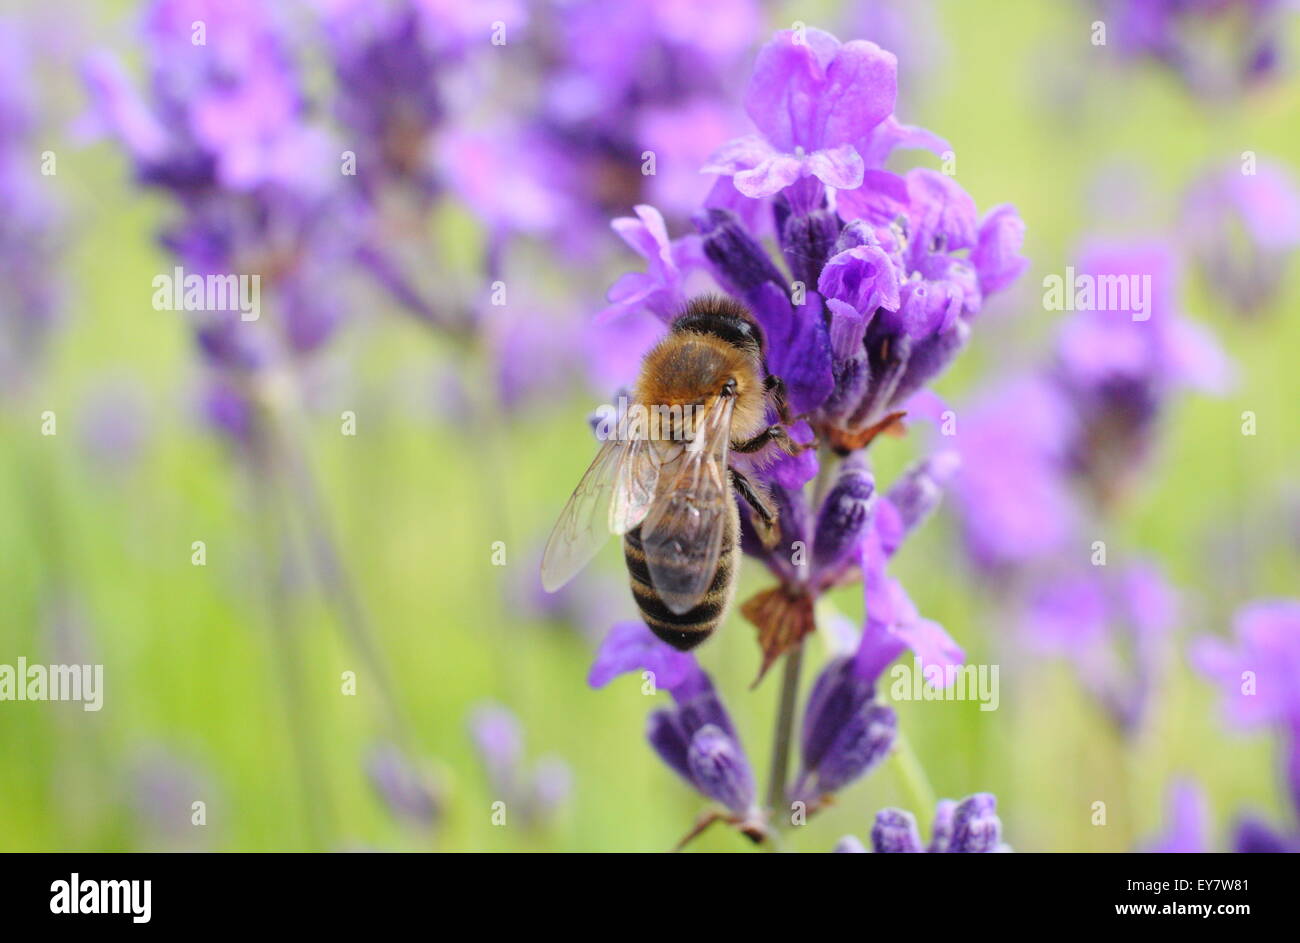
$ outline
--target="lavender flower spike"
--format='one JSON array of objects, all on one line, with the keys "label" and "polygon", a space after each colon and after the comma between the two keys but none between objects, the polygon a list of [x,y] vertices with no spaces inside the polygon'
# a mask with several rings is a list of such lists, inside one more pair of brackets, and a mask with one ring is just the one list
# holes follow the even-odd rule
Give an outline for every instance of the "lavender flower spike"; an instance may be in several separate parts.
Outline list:
[{"label": "lavender flower spike", "polygon": [[805,712],[802,733],[802,767],[793,798],[811,800],[839,791],[863,775],[885,758],[896,737],[897,719],[893,709],[875,700],[873,684],[854,675],[852,657],[842,656],[830,662],[813,687]]},{"label": "lavender flower spike", "polygon": [[842,43],[829,33],[809,28],[804,36],[793,30],[782,31],[760,51],[745,98],[746,111],[760,133],[728,142],[714,154],[703,171],[731,176],[738,191],[751,199],[770,196],[809,176],[836,190],[855,190],[863,186],[867,170],[880,167],[891,149],[898,144],[921,144],[943,150],[943,143],[932,135],[899,126],[892,118],[897,94],[897,59],[869,41],[858,40]]},{"label": "lavender flower spike", "polygon": [[663,761],[701,794],[718,802],[743,820],[757,817],[754,777],[734,726],[706,673],[698,665],[693,654],[675,650],[655,637],[641,621],[620,623],[612,629],[597,654],[588,678],[592,687],[601,687],[622,673],[646,671],[646,680],[671,693],[676,704],[656,711],[648,718],[647,739]]},{"label": "lavender flower spike", "polygon": [[873,850],[878,853],[916,853],[925,850],[931,853],[980,853],[1007,852],[1011,849],[1001,841],[1001,823],[996,814],[996,798],[988,793],[977,793],[958,802],[943,799],[937,806],[931,844],[928,849],[923,849],[914,816],[903,810],[887,808],[878,812],[872,832]]}]

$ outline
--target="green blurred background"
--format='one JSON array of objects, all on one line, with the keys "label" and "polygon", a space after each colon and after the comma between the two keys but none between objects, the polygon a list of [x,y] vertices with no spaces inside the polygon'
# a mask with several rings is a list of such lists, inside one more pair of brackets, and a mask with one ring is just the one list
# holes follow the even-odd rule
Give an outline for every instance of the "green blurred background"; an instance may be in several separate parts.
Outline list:
[{"label": "green blurred background", "polygon": [[[0,409],[0,662],[50,660],[57,625],[70,623],[106,674],[104,710],[87,714],[76,704],[0,703],[0,850],[212,849],[666,850],[685,832],[704,804],[653,756],[642,735],[652,702],[629,677],[597,692],[584,683],[593,645],[578,632],[519,610],[510,594],[593,451],[583,418],[596,398],[585,391],[492,424],[451,422],[437,404],[437,376],[453,354],[405,319],[367,310],[335,341],[327,358],[344,379],[299,419],[346,566],[385,656],[414,750],[443,791],[444,814],[431,832],[392,817],[365,778],[365,755],[387,732],[376,680],[305,571],[289,574],[296,665],[322,765],[312,787],[324,827],[309,830],[262,573],[258,534],[265,521],[228,450],[194,417],[195,356],[183,321],[150,306],[151,278],[173,265],[153,238],[169,207],[130,184],[127,164],[113,146],[59,143],[58,189],[67,207],[66,322],[33,389]],[[1209,160],[1233,160],[1247,148],[1295,167],[1300,161],[1300,78],[1294,75],[1242,103],[1217,107],[1193,100],[1171,76],[1150,67],[1117,72],[1093,61],[1086,10],[1072,2],[948,2],[936,4],[945,52],[922,89],[899,106],[904,118],[946,135],[958,154],[958,178],[983,207],[1013,201],[1027,223],[1030,270],[937,389],[952,402],[1032,355],[1054,324],[1037,300],[1043,274],[1062,271],[1083,235],[1172,231],[1181,189]],[[1039,661],[1003,675],[1002,708],[982,713],[974,702],[899,703],[900,724],[938,797],[995,792],[1009,843],[1018,850],[1127,850],[1162,827],[1170,778],[1190,773],[1211,795],[1217,838],[1244,805],[1277,819],[1285,814],[1272,738],[1224,730],[1216,692],[1188,669],[1181,650],[1149,723],[1134,742],[1120,742],[1065,666]],[[1178,638],[1226,632],[1233,609],[1250,598],[1297,593],[1296,541],[1274,509],[1297,494],[1300,272],[1294,265],[1271,317],[1249,325],[1220,310],[1189,275],[1184,310],[1214,330],[1239,367],[1239,384],[1227,398],[1179,397],[1145,488],[1110,540],[1159,558],[1185,596]],[[465,728],[468,711],[492,699],[520,716],[528,758],[557,754],[573,768],[572,797],[542,828],[491,824],[492,795]],[[895,569],[924,614],[942,623],[976,663],[1003,660],[1010,630],[962,564],[951,519],[939,514],[908,544]],[[748,691],[758,658],[750,627],[735,613],[700,655],[731,709],[756,770],[766,770],[777,680]],[[827,850],[848,831],[864,837],[878,808],[901,804],[927,819],[892,758],[786,841],[794,850]],[[140,782],[156,756],[193,772],[209,814],[202,830],[188,826],[189,802],[150,801]],[[116,412],[139,411],[139,453],[121,468],[96,458],[83,441]],[[465,246],[449,263],[464,276],[480,235],[472,218],[450,206],[435,218],[445,244]],[[917,442],[889,439],[875,449],[878,479],[888,481],[918,450]],[[786,4],[771,17],[773,27],[839,15],[830,5]],[[1105,200],[1096,175],[1110,166],[1138,182],[1126,200]],[[698,842],[700,850],[748,850],[745,839],[719,830]],[[1235,536],[1251,548],[1249,566],[1222,566],[1224,543]],[[596,579],[624,585],[613,550],[600,558]],[[754,565],[744,566],[740,598],[768,583]],[[845,613],[861,615],[856,589],[835,597]],[[340,435],[339,412],[356,411],[357,435]],[[1240,436],[1240,414],[1257,413],[1259,435]],[[340,695],[340,674],[358,672],[357,696]],[[1108,803],[1109,825],[1091,825],[1092,802]],[[42,411],[56,412],[58,435],[40,435]],[[207,566],[190,564],[194,540],[206,541]],[[505,541],[508,566],[492,566],[493,542]],[[74,84],[51,86],[76,112]],[[598,308],[601,288],[584,286],[584,307]],[[93,14],[113,22],[131,9],[123,4]],[[126,389],[129,407],[108,394]]]}]

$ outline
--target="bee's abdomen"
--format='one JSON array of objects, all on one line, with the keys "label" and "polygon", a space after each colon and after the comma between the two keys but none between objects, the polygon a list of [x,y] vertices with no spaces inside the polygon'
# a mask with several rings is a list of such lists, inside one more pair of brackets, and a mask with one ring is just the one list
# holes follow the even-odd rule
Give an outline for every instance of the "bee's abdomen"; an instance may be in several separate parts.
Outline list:
[{"label": "bee's abdomen", "polygon": [[682,651],[692,649],[706,639],[717,627],[725,616],[733,595],[736,560],[736,530],[729,526],[724,533],[718,564],[708,590],[699,603],[689,611],[679,614],[673,612],[663,601],[652,585],[638,527],[624,535],[624,554],[634,599],[647,626],[662,640]]}]

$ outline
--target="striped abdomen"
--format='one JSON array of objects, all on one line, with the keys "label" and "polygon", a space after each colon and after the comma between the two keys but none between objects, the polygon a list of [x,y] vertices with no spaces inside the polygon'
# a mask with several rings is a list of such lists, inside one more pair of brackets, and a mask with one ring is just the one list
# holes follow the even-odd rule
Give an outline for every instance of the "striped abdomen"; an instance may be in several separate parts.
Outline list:
[{"label": "striped abdomen", "polygon": [[701,643],[715,630],[725,616],[733,596],[738,554],[739,517],[734,501],[728,501],[730,512],[724,530],[717,568],[707,593],[695,607],[680,615],[673,612],[662,600],[652,585],[645,558],[639,526],[624,535],[624,554],[634,598],[646,625],[661,639],[679,650],[689,650]]}]

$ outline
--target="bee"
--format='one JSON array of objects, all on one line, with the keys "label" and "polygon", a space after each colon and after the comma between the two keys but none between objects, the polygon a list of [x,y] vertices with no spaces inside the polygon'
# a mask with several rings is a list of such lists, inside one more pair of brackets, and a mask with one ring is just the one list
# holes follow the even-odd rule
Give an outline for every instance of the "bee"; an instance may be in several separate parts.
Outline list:
[{"label": "bee", "polygon": [[[610,533],[620,535],[634,599],[647,626],[662,640],[683,652],[703,643],[722,621],[733,599],[738,561],[740,524],[736,493],[752,508],[751,519],[764,544],[774,544],[779,533],[776,516],[763,492],[729,464],[729,452],[754,454],[772,445],[793,454],[806,447],[793,442],[783,424],[791,421],[781,380],[766,373],[762,331],[746,307],[730,299],[708,296],[693,300],[673,322],[669,333],[645,356],[632,397],[632,424],[607,438],[563,510],[548,541],[542,561],[542,583],[547,592],[557,591],[591,560]],[[781,422],[769,424],[769,406],[774,407]]]}]

